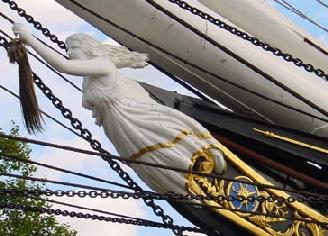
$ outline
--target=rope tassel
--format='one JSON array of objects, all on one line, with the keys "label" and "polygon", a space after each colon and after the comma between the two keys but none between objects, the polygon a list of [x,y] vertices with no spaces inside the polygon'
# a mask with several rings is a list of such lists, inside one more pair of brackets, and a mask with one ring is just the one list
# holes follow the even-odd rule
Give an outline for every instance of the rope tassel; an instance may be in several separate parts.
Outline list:
[{"label": "rope tassel", "polygon": [[42,130],[42,126],[41,122],[42,118],[39,110],[36,96],[33,83],[33,77],[31,69],[29,63],[28,59],[27,50],[24,46],[21,41],[17,39],[10,40],[8,47],[8,56],[11,63],[17,63],[19,66],[19,92],[21,108],[22,114],[23,114],[25,127],[26,127],[29,134],[34,134]]}]

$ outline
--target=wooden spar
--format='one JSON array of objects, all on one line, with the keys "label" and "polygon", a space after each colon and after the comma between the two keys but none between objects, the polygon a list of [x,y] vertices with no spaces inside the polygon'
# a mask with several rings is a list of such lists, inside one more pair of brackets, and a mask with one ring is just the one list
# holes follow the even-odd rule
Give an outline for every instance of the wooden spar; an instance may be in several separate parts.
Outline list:
[{"label": "wooden spar", "polygon": [[[80,0],[76,1],[97,14],[91,14],[68,0],[55,0],[59,3],[86,20],[122,44],[136,51],[148,53],[152,62],[160,66],[169,72],[190,83],[195,87],[239,113],[243,113],[248,115],[307,132],[311,131],[326,124],[326,122],[315,119],[286,108],[239,89],[166,54],[162,51],[146,44],[143,40],[138,39],[104,21],[101,17],[106,18],[135,35],[203,69],[242,86],[293,107],[323,118],[324,116],[270,82],[266,81],[263,77],[240,63],[166,15],[157,10],[145,1],[127,0],[123,1],[117,0],[95,1]],[[169,10],[222,45],[284,84],[325,110],[328,111],[327,94],[328,85],[326,81],[295,66],[237,37],[232,34],[213,25],[172,4],[168,1],[156,1]],[[195,0],[189,0],[188,3],[212,15],[229,23],[229,21],[220,16]],[[288,48],[295,44],[296,37],[292,37],[287,41],[282,43]],[[317,135],[328,137],[328,130],[324,130]],[[269,23],[266,28],[262,29],[265,34],[271,30]],[[286,27],[281,30],[290,32],[290,28]],[[261,15],[262,19],[266,19],[266,15]],[[305,61],[311,61],[306,58],[301,58]],[[276,34],[277,42],[280,36]],[[306,49],[307,44],[303,43]],[[327,67],[322,69],[327,71]]]}]

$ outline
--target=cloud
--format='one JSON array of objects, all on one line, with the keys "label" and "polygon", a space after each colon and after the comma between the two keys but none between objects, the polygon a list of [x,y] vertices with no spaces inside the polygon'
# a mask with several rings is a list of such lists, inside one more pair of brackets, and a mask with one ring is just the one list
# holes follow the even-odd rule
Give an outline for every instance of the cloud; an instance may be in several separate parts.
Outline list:
[{"label": "cloud", "polygon": [[[78,205],[110,212],[133,217],[145,218],[146,213],[139,201],[128,199],[130,200],[116,199],[86,198],[80,198],[76,197],[72,198],[64,197],[66,198],[53,198],[54,200],[63,201],[63,202]],[[72,228],[78,231],[78,236],[88,236],[96,234],[100,236],[112,235],[136,236],[138,232],[138,226],[115,223],[103,222],[95,220],[87,219],[78,219],[67,217],[57,217],[58,221],[64,223],[69,223]],[[76,209],[60,205],[54,204],[54,208],[66,209],[71,211],[87,213],[106,216],[114,217],[116,216],[112,216],[90,211]]]},{"label": "cloud", "polygon": [[[55,28],[57,30],[64,31],[62,30],[76,27],[80,27],[84,22],[78,17],[71,12],[67,10],[52,0],[40,0],[36,1],[36,0],[31,1],[21,0],[15,0],[19,7],[25,9],[27,13],[31,15],[38,21],[42,23],[44,27],[51,29]],[[22,18],[18,16],[17,12],[10,10],[8,4],[3,4],[2,9],[7,12],[11,11],[9,12],[16,14],[16,18],[17,20],[21,19],[20,22],[27,22]]]}]

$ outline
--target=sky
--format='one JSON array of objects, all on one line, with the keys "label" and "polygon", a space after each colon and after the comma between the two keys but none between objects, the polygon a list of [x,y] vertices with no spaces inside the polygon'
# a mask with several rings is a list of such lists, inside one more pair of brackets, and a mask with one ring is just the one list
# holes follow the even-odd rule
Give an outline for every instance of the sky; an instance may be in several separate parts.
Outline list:
[{"label": "sky", "polygon": [[[62,7],[53,0],[17,0],[18,5],[58,36],[59,39],[63,39],[75,32],[87,32],[105,43],[118,44],[90,25]],[[68,131],[61,128],[52,121],[45,119],[45,126],[43,132],[34,136],[27,133],[23,125],[18,100],[0,89],[0,127],[7,134],[12,120],[21,127],[21,135],[49,142],[86,149],[90,149],[88,143],[75,136]],[[84,126],[90,130],[95,138],[101,141],[103,147],[116,155],[115,149],[103,133],[102,129],[96,126],[89,111],[85,110],[81,107],[81,94],[53,73],[30,58],[31,67],[64,103],[73,113],[77,117],[83,122]],[[108,180],[121,182],[115,173],[99,158],[47,148],[43,148],[31,145],[32,150],[31,159],[37,161],[100,177]],[[85,220],[59,217],[59,222],[67,222],[78,231],[79,236],[92,235],[97,229],[97,235],[113,235],[134,236],[169,235],[173,234],[168,230],[162,230]],[[80,205],[153,220],[160,221],[140,200],[123,200],[75,198],[58,199],[59,200]],[[150,66],[143,69],[134,70],[126,68],[120,72],[129,77],[155,85],[164,89],[190,95],[189,91],[184,90],[180,85],[174,82]],[[328,9],[323,7],[315,0],[288,0],[297,8],[326,27],[328,27]],[[18,66],[9,64],[6,53],[1,47],[0,52],[0,68],[1,74],[0,83],[18,94]],[[297,24],[324,43],[328,44],[328,34],[316,28],[307,22],[282,8],[272,0],[266,1]],[[35,177],[46,177],[51,180],[68,181],[115,189],[114,187],[61,173],[52,171],[39,167]],[[37,91],[40,108],[70,126],[51,105],[45,97]],[[166,213],[172,216],[177,224],[192,225],[180,216],[167,203],[159,202],[165,209]],[[10,10],[7,4],[0,2],[0,10],[17,22],[27,23],[22,19],[18,17],[17,13]],[[0,17],[0,28],[11,35],[11,25]],[[146,189],[145,184],[140,181],[130,168],[122,165],[124,169]],[[69,79],[81,87],[82,78],[65,75]],[[51,44],[49,40],[44,38],[40,32],[36,31],[30,26],[32,33]],[[53,190],[68,188],[57,185],[46,185]],[[61,206],[54,206],[60,208],[65,208]],[[193,236],[198,234],[187,234]]]}]

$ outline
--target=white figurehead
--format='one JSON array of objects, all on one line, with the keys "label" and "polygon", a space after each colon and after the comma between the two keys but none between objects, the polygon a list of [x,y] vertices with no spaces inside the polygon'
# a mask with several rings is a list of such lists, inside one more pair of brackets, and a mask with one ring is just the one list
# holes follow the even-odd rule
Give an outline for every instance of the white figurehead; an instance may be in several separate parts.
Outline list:
[{"label": "white figurehead", "polygon": [[[83,92],[82,107],[91,110],[97,125],[102,126],[106,135],[115,146],[119,154],[123,157],[176,167],[184,169],[189,169],[196,154],[206,149],[211,159],[216,173],[221,174],[226,170],[226,164],[223,155],[216,145],[218,141],[212,137],[206,129],[193,119],[179,111],[159,104],[149,97],[149,95],[136,81],[125,78],[118,74],[117,69],[125,67],[136,68],[146,67],[147,55],[129,51],[126,47],[105,45],[87,34],[74,34],[66,39],[67,53],[69,61],[41,43],[33,37],[27,27],[21,24],[14,24],[13,31],[24,43],[30,46],[53,67],[60,72],[83,77]],[[188,193],[184,186],[187,181],[185,174],[141,165],[131,165],[131,167],[146,184],[155,191],[162,192],[172,191],[182,194]]]}]

